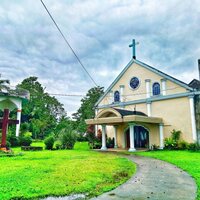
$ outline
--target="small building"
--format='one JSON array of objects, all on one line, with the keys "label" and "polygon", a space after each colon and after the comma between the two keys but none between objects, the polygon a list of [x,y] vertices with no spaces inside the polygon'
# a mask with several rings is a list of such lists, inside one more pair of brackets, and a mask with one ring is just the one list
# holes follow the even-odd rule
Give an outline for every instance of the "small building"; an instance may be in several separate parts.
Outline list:
[{"label": "small building", "polygon": [[[115,139],[115,147],[129,149],[129,151],[134,151],[141,148],[149,148],[153,145],[159,146],[161,150],[164,146],[164,138],[171,136],[171,132],[173,129],[182,131],[181,139],[190,143],[197,142],[200,138],[200,81],[195,79],[188,84],[165,73],[136,59],[135,54],[135,49],[133,49],[133,57],[127,65],[107,89],[103,95],[98,101],[95,106],[96,112],[95,118],[86,120],[87,125],[95,125],[97,130],[102,128],[102,150],[106,150],[106,135]],[[135,48],[135,41],[131,47]],[[199,62],[199,69],[200,67],[200,60]]]}]

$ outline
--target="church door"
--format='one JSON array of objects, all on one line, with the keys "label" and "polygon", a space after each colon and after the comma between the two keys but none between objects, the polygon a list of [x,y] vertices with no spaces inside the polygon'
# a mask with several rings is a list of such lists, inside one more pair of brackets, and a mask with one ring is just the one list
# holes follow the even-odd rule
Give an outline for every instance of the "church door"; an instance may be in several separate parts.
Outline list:
[{"label": "church door", "polygon": [[[134,142],[135,148],[148,148],[149,146],[149,134],[148,130],[141,126],[135,126],[134,129]],[[130,131],[128,128],[125,134],[126,144],[126,148],[129,148],[130,146]]]}]

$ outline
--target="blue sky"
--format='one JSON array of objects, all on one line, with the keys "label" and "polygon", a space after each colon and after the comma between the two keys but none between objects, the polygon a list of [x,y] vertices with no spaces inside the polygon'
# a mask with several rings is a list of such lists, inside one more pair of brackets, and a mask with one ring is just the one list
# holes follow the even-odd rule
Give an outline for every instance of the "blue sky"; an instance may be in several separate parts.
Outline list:
[{"label": "blue sky", "polygon": [[[98,84],[102,86],[107,87],[130,60],[131,58],[131,50],[128,46],[134,37],[140,43],[137,47],[137,59],[159,69],[188,83],[194,78],[198,78],[197,64],[197,60],[200,56],[200,0],[194,0],[190,1],[186,0],[112,0],[43,0],[65,35],[87,69]],[[3,78],[7,78],[11,80],[11,84],[15,85],[30,76],[37,76],[39,80],[46,88],[49,93],[62,93],[85,94],[88,89],[94,86],[60,36],[39,0],[0,0],[0,71]],[[77,110],[80,104],[80,98],[74,97],[59,97],[58,99],[63,103],[69,115]]]}]

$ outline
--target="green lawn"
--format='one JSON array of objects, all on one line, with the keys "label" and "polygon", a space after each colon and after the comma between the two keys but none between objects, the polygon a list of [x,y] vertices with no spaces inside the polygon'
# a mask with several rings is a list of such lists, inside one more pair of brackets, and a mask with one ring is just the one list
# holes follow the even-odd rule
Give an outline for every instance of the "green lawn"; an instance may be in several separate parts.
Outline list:
[{"label": "green lawn", "polygon": [[[25,199],[29,198],[38,199],[38,197],[67,195],[74,193],[83,193],[92,196],[100,194],[116,187],[127,180],[136,170],[136,166],[130,161],[124,158],[120,158],[118,155],[104,154],[88,150],[87,143],[77,143],[74,150],[62,150],[50,151],[46,150],[38,152],[24,152],[24,156],[8,157],[0,157],[0,199],[4,200],[11,199]],[[41,143],[36,143],[35,146],[44,145]],[[14,151],[19,152],[20,148],[15,148]]]},{"label": "green lawn", "polygon": [[189,173],[196,181],[198,188],[197,199],[200,200],[200,153],[196,152],[184,151],[152,151],[148,152],[141,152],[135,154],[140,155],[141,155],[155,158],[169,162],[181,168]]}]

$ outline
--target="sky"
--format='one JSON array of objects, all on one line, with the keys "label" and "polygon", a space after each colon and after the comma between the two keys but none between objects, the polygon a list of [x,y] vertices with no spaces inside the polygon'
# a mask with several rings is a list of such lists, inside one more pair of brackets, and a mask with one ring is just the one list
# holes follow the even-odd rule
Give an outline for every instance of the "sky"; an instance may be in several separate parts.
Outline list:
[{"label": "sky", "polygon": [[[132,58],[132,50],[128,47],[133,38],[139,43],[136,48],[136,53],[137,59],[181,80],[188,83],[194,78],[198,79],[198,73],[197,60],[200,59],[200,0],[194,0],[110,0],[43,0],[62,31],[82,62],[98,85],[102,86],[106,89]],[[45,87],[46,92],[53,94],[85,94],[94,85],[82,68],[52,22],[50,18],[39,0],[0,0],[0,68],[1,78],[5,78],[11,80],[11,85],[15,85],[19,83],[24,79],[32,76],[38,77],[38,81]],[[80,97],[57,97],[64,106],[69,116],[79,108],[80,104]]]}]

